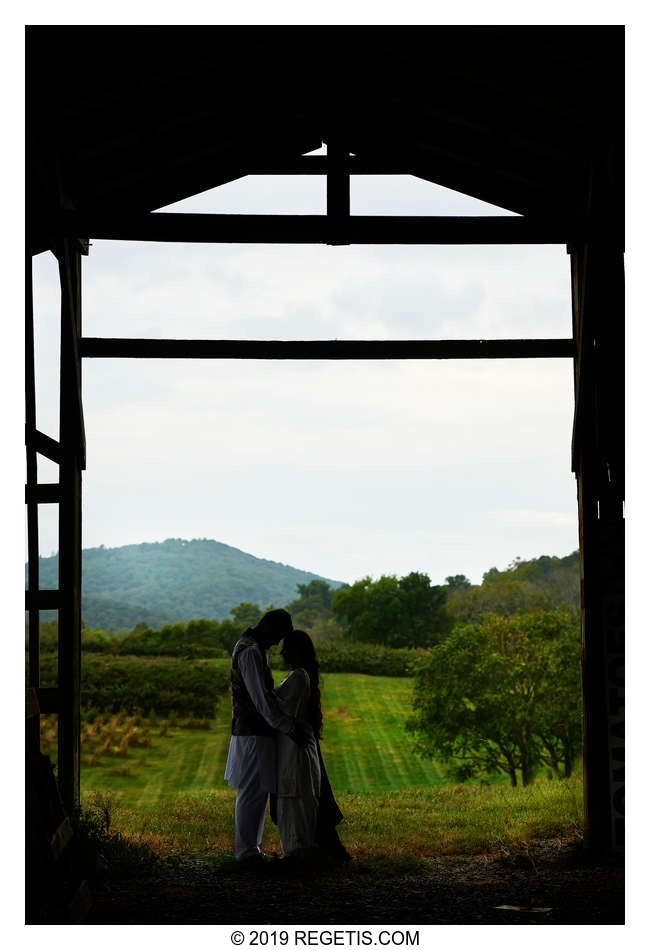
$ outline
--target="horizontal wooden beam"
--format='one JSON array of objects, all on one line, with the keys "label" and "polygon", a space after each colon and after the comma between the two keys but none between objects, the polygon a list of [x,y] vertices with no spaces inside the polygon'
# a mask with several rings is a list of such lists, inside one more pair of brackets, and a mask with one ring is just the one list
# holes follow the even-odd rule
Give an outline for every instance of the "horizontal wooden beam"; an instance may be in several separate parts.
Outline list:
[{"label": "horizontal wooden beam", "polygon": [[[94,211],[57,211],[51,225],[63,237],[85,236],[92,239],[194,243],[263,243],[330,244],[331,230],[327,215],[241,215],[154,213],[102,209]],[[596,236],[596,224],[577,218],[531,218],[511,215],[471,217],[401,216],[352,216],[345,225],[350,244],[566,244]]]},{"label": "horizontal wooden beam", "polygon": [[61,486],[57,483],[35,485],[25,485],[25,500],[26,504],[34,503],[39,504],[45,504],[50,503],[55,504],[61,502]]},{"label": "horizontal wooden beam", "polygon": [[[247,175],[300,175],[326,176],[328,168],[328,155],[302,155],[293,157],[284,156],[276,159],[267,158],[262,160],[242,161],[231,166],[220,164],[220,170],[224,175],[229,172],[239,177]],[[418,162],[399,157],[368,158],[350,155],[345,158],[345,168],[351,175],[418,175],[417,169],[422,169],[424,163],[422,159]]]},{"label": "horizontal wooden beam", "polygon": [[61,459],[61,447],[60,443],[34,428],[27,426],[26,429],[25,441],[27,446],[36,450],[39,454],[43,455],[55,463],[59,464]]},{"label": "horizontal wooden beam", "polygon": [[46,589],[37,591],[25,591],[25,609],[35,608],[41,610],[54,610],[59,608],[60,604],[60,591],[55,589]]},{"label": "horizontal wooden beam", "polygon": [[371,359],[456,359],[561,358],[573,356],[573,341],[568,339],[478,340],[394,340],[346,341],[336,340],[314,341],[191,340],[103,338],[85,337],[81,341],[81,355],[86,358],[227,359],[321,359],[332,360]]}]

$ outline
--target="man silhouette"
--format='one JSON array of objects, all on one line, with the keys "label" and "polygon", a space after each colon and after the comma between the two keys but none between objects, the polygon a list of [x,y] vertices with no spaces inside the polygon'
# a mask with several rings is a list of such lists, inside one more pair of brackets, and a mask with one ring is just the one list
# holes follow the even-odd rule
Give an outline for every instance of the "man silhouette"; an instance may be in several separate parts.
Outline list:
[{"label": "man silhouette", "polygon": [[232,657],[231,677],[232,695],[232,733],[224,778],[230,786],[237,788],[235,811],[235,855],[237,860],[259,862],[269,858],[260,851],[268,793],[276,791],[276,758],[275,731],[283,732],[300,745],[306,744],[309,737],[305,729],[292,718],[282,713],[277,698],[273,692],[273,677],[267,661],[266,651],[293,629],[291,617],[287,610],[277,609],[266,613],[254,628],[248,628],[235,645]]}]

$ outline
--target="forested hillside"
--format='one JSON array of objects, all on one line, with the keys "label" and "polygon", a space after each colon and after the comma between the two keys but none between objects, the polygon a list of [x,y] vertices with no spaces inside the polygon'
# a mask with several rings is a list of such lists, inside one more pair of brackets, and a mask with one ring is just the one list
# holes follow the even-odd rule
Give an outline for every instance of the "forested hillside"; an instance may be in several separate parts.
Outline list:
[{"label": "forested hillside", "polygon": [[[284,605],[295,598],[297,585],[316,579],[318,575],[277,562],[255,557],[236,548],[213,540],[201,539],[191,540],[169,539],[159,543],[145,543],[114,548],[89,548],[82,552],[83,581],[82,610],[85,623],[92,627],[131,627],[140,621],[156,627],[166,622],[186,620],[199,617],[221,619],[228,616],[232,606],[245,601],[263,605]],[[58,583],[58,555],[39,559],[40,588],[56,588]],[[336,588],[340,582],[326,578],[331,587]]]}]

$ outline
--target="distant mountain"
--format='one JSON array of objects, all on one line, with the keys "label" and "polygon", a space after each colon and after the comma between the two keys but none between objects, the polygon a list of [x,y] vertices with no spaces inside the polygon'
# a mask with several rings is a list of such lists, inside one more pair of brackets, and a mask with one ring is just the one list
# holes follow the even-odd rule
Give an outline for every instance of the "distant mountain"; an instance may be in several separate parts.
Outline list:
[{"label": "distant mountain", "polygon": [[[145,543],[114,548],[89,548],[82,551],[83,586],[82,591],[82,612],[85,623],[92,627],[132,627],[142,620],[154,628],[171,621],[181,621],[199,617],[221,619],[229,615],[230,609],[243,601],[257,603],[263,608],[269,605],[283,606],[297,597],[297,586],[318,578],[325,580],[335,589],[342,583],[277,562],[259,558],[228,545],[209,539],[169,539],[158,543]],[[42,589],[58,587],[58,555],[39,559],[40,585]],[[42,620],[49,616],[43,611]]]}]

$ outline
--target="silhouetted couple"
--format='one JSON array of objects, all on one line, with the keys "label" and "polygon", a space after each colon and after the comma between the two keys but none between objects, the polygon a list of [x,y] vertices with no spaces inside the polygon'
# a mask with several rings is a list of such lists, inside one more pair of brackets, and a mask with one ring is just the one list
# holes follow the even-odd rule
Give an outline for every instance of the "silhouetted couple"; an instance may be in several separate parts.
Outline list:
[{"label": "silhouetted couple", "polygon": [[[335,801],[322,758],[319,741],[322,729],[318,663],[313,643],[305,632],[293,629],[290,613],[285,610],[271,610],[238,640],[233,651],[231,675],[232,695],[232,735],[224,778],[237,790],[235,809],[235,855],[238,860],[257,863],[273,860],[259,850],[264,828],[267,797],[271,795],[271,817],[277,825],[284,857],[290,864],[302,856],[316,857],[320,854],[345,860],[350,857],[338,838],[336,827],[343,817]],[[276,689],[265,651],[282,640],[282,655],[292,670]]]}]

